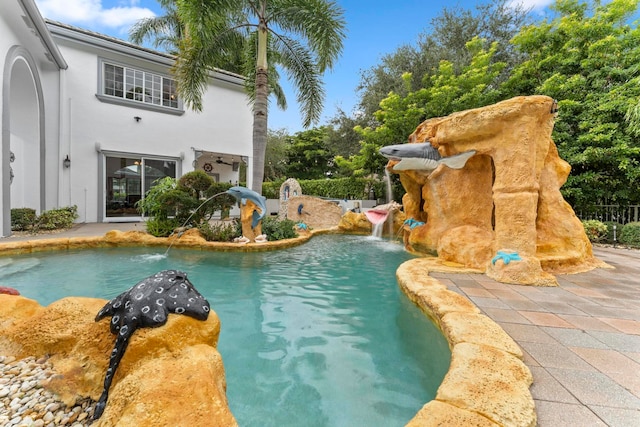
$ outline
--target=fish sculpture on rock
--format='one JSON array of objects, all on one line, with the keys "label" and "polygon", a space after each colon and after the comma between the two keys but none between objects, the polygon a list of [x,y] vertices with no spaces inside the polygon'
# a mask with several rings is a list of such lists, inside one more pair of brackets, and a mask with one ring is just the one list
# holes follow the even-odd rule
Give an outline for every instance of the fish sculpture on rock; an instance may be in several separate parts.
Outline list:
[{"label": "fish sculpture on rock", "polygon": [[393,170],[399,171],[406,170],[416,170],[433,171],[441,164],[453,169],[460,169],[464,167],[469,158],[476,154],[475,150],[468,151],[448,157],[442,157],[436,148],[435,148],[428,142],[421,143],[411,143],[392,145],[383,147],[379,150],[380,154],[389,159],[400,161],[393,166]]},{"label": "fish sculpture on rock", "polygon": [[267,212],[266,202],[266,198],[253,190],[240,186],[235,186],[228,189],[226,192],[237,200],[239,204],[246,205],[248,199],[251,201],[257,206],[260,211],[256,210],[253,211],[252,222],[251,227],[255,228],[262,219],[263,219]]},{"label": "fish sculpture on rock", "polygon": [[194,287],[187,277],[186,273],[176,270],[164,270],[146,278],[125,292],[119,295],[107,303],[98,313],[95,319],[97,321],[111,315],[110,332],[117,335],[114,348],[111,354],[108,368],[105,376],[103,392],[95,408],[93,419],[99,419],[105,408],[109,391],[114,375],[135,330],[141,327],[158,327],[165,324],[169,313],[183,314],[199,320],[207,320],[210,310],[210,304]]}]

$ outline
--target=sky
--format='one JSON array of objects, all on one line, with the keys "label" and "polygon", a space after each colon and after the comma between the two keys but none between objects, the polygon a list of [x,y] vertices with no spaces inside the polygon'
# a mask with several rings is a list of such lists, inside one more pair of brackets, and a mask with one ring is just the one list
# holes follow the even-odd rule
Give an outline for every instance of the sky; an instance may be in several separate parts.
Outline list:
[{"label": "sky", "polygon": [[[350,115],[354,113],[358,100],[357,88],[362,72],[378,65],[383,57],[394,52],[402,45],[415,45],[421,33],[427,32],[432,18],[438,16],[444,7],[451,8],[456,6],[472,9],[478,1],[474,0],[334,0],[343,9],[347,26],[342,55],[334,67],[324,75],[325,100],[323,113],[319,125],[325,124],[340,109]],[[131,25],[141,18],[163,15],[163,10],[155,0],[35,0],[43,17],[126,40],[128,40],[128,32]],[[281,81],[288,103],[288,110],[280,111],[273,101],[268,115],[269,129],[285,129],[291,134],[303,130],[301,119],[295,99],[295,92],[286,81]],[[535,13],[542,13],[554,0],[513,0],[527,7],[532,7]]]}]

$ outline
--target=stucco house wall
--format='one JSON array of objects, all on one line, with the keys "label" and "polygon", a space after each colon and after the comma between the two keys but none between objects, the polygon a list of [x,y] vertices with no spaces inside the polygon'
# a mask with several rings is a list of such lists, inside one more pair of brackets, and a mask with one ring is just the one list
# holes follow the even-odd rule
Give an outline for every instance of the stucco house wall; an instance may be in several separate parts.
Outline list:
[{"label": "stucco house wall", "polygon": [[[41,17],[33,0],[7,0],[0,2],[0,59],[2,111],[1,190],[2,208],[1,212],[2,236],[10,235],[10,208],[30,207],[39,212],[59,207],[77,205],[80,222],[130,221],[138,215],[130,213],[117,217],[107,214],[107,205],[113,196],[107,181],[107,162],[122,158],[169,164],[177,177],[195,169],[202,169],[220,181],[236,183],[239,178],[239,163],[247,164],[249,175],[252,171],[252,108],[245,93],[243,77],[222,71],[213,73],[203,99],[203,112],[197,113],[182,106],[170,109],[123,99],[114,99],[102,94],[104,62],[170,78],[171,56],[106,36],[52,21],[46,21]],[[63,162],[68,157],[68,168]]]},{"label": "stucco house wall", "polygon": [[[55,203],[55,192],[47,194],[47,188],[51,189],[53,175],[46,170],[47,161],[56,156],[55,148],[58,130],[57,100],[59,96],[57,83],[59,70],[67,66],[46,29],[45,23],[32,0],[11,0],[0,2],[0,123],[1,129],[0,144],[0,200],[2,204],[0,211],[0,236],[10,235],[10,206],[29,206],[41,212],[49,203]],[[47,142],[53,142],[54,148],[46,149]]]}]

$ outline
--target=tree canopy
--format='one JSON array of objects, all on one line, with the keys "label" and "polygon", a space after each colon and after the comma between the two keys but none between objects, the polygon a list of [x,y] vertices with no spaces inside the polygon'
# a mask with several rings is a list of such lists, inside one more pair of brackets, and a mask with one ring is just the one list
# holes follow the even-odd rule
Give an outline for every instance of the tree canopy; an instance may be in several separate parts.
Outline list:
[{"label": "tree canopy", "polygon": [[334,168],[333,162],[334,154],[326,144],[327,138],[327,127],[320,127],[309,130],[296,133],[287,149],[287,166],[286,170],[287,176],[291,176],[300,179],[317,179],[328,178],[332,176]]},{"label": "tree canopy", "polygon": [[445,60],[441,61],[434,75],[424,75],[424,87],[414,91],[409,90],[413,76],[409,72],[402,75],[407,89],[407,96],[402,96],[392,92],[380,102],[380,108],[375,114],[376,121],[380,123],[378,127],[355,128],[361,137],[361,149],[360,153],[348,159],[341,157],[336,158],[338,165],[351,168],[356,175],[365,175],[382,172],[387,160],[377,153],[380,148],[387,145],[403,143],[421,122],[428,118],[444,116],[457,111],[490,104],[499,100],[500,93],[493,87],[493,83],[505,67],[505,63],[492,61],[497,49],[496,42],[487,50],[483,49],[484,41],[476,37],[466,45],[471,60],[460,72],[456,72],[454,64]]},{"label": "tree canopy", "polygon": [[[384,56],[380,64],[362,72],[360,84],[357,89],[361,96],[359,108],[367,117],[372,118],[379,107],[380,101],[392,92],[402,96],[425,86],[424,77],[436,73],[442,60],[449,62],[456,73],[468,65],[473,53],[467,49],[467,43],[474,38],[478,38],[484,43],[483,48],[487,50],[495,43],[493,61],[507,64],[505,73],[521,61],[521,54],[515,50],[510,41],[526,23],[531,21],[528,9],[515,5],[509,0],[489,0],[485,2],[476,4],[473,10],[457,6],[443,8],[440,14],[432,19],[427,29],[421,34],[415,46],[410,44],[402,46],[392,53]],[[401,77],[407,73],[411,73],[410,85]]]},{"label": "tree canopy", "polygon": [[[557,0],[552,7],[553,15],[539,22],[526,24],[513,33],[514,37],[505,45],[505,37],[492,36],[492,41],[476,37],[466,43],[464,53],[456,48],[458,38],[446,38],[447,30],[460,37],[480,32],[479,27],[465,26],[465,19],[460,19],[460,28],[455,28],[455,16],[474,17],[470,12],[446,9],[436,22],[453,24],[452,28],[441,27],[438,34],[424,37],[430,40],[447,40],[450,46],[449,59],[440,60],[437,68],[428,69],[419,77],[388,66],[390,59],[408,58],[407,47],[400,48],[396,54],[383,60],[381,77],[400,76],[403,86],[399,88],[396,79],[376,79],[376,84],[367,87],[373,100],[381,92],[380,87],[392,89],[382,100],[367,125],[356,128],[360,135],[361,151],[351,158],[337,157],[337,164],[361,175],[381,172],[386,160],[377,153],[380,146],[404,142],[422,120],[466,109],[479,107],[516,96],[542,94],[558,100],[559,112],[553,135],[561,156],[571,164],[573,170],[561,192],[576,210],[587,210],[598,204],[640,204],[640,47],[640,29],[629,20],[638,10],[638,0],[613,0],[604,4],[597,0]],[[497,1],[484,6],[485,10],[505,3]]]},{"label": "tree canopy", "polygon": [[640,30],[627,22],[638,7],[638,0],[614,0],[602,5],[599,1],[558,0],[552,7],[556,13],[553,19],[523,28],[512,42],[528,58],[515,69],[503,87],[503,98],[518,95],[545,94],[558,100],[559,112],[553,135],[561,157],[570,163],[573,171],[562,190],[566,199],[577,209],[586,210],[596,204],[640,203],[640,142],[631,118],[640,98]]}]

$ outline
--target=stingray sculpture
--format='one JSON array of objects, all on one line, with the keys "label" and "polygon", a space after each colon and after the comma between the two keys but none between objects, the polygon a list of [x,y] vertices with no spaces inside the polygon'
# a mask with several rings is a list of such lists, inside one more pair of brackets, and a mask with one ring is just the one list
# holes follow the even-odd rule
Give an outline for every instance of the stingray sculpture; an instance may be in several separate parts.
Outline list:
[{"label": "stingray sculpture", "polygon": [[97,322],[107,316],[111,316],[110,331],[117,336],[114,348],[111,354],[109,363],[104,382],[104,389],[95,409],[93,420],[100,418],[105,408],[110,387],[116,370],[128,345],[130,338],[136,329],[142,327],[158,327],[164,325],[167,321],[168,313],[184,314],[199,320],[207,320],[210,310],[209,303],[194,287],[184,272],[176,270],[164,270],[146,278],[138,283],[127,291],[119,295],[107,303],[98,313],[95,319]]}]

